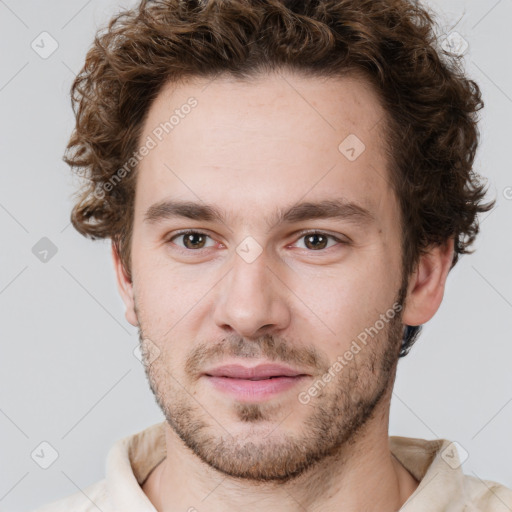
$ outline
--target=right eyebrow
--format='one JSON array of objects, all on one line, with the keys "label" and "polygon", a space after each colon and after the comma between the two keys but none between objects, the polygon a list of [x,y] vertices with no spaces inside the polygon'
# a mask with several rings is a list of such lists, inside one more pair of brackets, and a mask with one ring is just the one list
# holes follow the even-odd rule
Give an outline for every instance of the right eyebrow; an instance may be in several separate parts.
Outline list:
[{"label": "right eyebrow", "polygon": [[188,201],[166,200],[155,204],[149,207],[146,212],[144,218],[144,222],[151,224],[160,222],[160,221],[175,217],[180,217],[195,220],[224,222],[225,215],[218,209],[213,206]]}]

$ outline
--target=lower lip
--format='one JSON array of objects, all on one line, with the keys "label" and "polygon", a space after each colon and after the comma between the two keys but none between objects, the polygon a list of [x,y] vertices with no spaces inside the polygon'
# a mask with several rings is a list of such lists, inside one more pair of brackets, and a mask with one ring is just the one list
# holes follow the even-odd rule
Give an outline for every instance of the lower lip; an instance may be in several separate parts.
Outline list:
[{"label": "lower lip", "polygon": [[210,376],[206,376],[213,386],[217,389],[233,396],[240,400],[253,401],[260,401],[271,397],[288,390],[302,382],[305,376],[287,377],[278,377],[269,379],[257,380],[240,379],[234,378]]}]

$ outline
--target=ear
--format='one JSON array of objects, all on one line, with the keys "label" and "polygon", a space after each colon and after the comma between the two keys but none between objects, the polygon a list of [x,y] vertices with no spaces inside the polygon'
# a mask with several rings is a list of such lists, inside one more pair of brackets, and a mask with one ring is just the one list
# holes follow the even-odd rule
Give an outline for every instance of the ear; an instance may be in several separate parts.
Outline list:
[{"label": "ear", "polygon": [[133,285],[126,273],[116,246],[113,242],[111,245],[112,257],[116,278],[118,290],[124,303],[126,308],[125,313],[125,317],[128,322],[134,326],[138,326],[138,322],[135,310],[135,306],[133,290]]},{"label": "ear", "polygon": [[402,322],[407,325],[416,326],[423,324],[432,318],[438,309],[443,299],[445,283],[451,266],[454,250],[454,239],[452,237],[443,244],[438,246],[432,246],[427,253],[421,256],[416,268],[410,277]]}]

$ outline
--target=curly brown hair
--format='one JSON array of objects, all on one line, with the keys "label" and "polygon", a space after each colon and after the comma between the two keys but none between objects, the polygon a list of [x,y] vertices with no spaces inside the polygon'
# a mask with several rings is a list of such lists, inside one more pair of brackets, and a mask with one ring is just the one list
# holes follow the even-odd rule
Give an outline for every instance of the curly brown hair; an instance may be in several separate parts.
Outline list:
[{"label": "curly brown hair", "polygon": [[[467,253],[479,230],[477,215],[494,207],[495,202],[481,203],[486,192],[480,178],[472,169],[478,143],[477,114],[483,103],[478,85],[465,77],[460,57],[446,53],[438,45],[433,14],[417,2],[401,0],[142,0],[136,8],[119,12],[97,34],[82,69],[72,84],[71,95],[76,124],[63,160],[86,179],[71,214],[72,225],[82,234],[93,238],[111,238],[127,273],[131,280],[130,250],[137,163],[134,157],[140,144],[141,130],[151,104],[166,83],[193,77],[212,78],[222,73],[244,80],[275,70],[287,69],[314,77],[337,77],[351,72],[362,73],[378,92],[387,115],[384,128],[390,165],[389,176],[401,209],[403,272],[408,277],[427,248],[454,237],[455,249],[452,268],[460,254]],[[408,329],[400,356],[405,355],[419,332],[420,326]]]}]

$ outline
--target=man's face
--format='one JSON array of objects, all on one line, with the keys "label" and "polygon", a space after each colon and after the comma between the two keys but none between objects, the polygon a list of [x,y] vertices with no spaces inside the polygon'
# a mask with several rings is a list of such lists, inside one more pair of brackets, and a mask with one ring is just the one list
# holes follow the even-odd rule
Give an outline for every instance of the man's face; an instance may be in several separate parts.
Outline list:
[{"label": "man's face", "polygon": [[[136,192],[132,250],[134,308],[126,314],[139,329],[150,386],[172,430],[204,461],[227,474],[258,480],[285,480],[297,475],[341,446],[346,446],[372,421],[382,424],[384,416],[374,417],[378,407],[387,410],[402,334],[400,295],[403,290],[398,204],[390,186],[382,134],[385,115],[374,92],[360,79],[345,77],[330,81],[287,74],[268,75],[248,84],[223,77],[165,88],[152,105],[140,140],[157,142],[140,164]],[[168,201],[191,202],[220,209],[223,219],[171,216]],[[304,203],[326,202],[352,203],[333,218],[315,217],[315,208],[302,208],[281,219],[278,214]],[[235,364],[252,369],[263,364],[277,364],[290,370],[271,368],[273,379],[252,380],[218,367]],[[171,128],[162,131],[162,125],[174,115]]]}]

